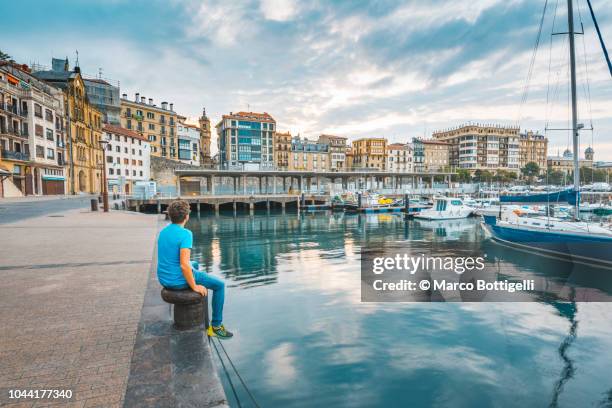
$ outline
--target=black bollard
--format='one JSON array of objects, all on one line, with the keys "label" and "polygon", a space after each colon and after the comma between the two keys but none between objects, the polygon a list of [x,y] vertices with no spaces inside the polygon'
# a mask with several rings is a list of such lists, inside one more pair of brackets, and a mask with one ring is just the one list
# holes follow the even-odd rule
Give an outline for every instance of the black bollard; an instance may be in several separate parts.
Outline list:
[{"label": "black bollard", "polygon": [[207,298],[189,289],[183,290],[169,290],[164,288],[161,292],[161,296],[164,301],[174,304],[174,328],[178,330],[186,330],[196,328],[204,324],[207,313],[206,309],[208,304]]},{"label": "black bollard", "polygon": [[359,209],[362,208],[362,193],[357,193],[357,205]]},{"label": "black bollard", "polygon": [[98,211],[98,201],[95,199],[91,199],[91,211]]},{"label": "black bollard", "polygon": [[410,203],[408,194],[404,194],[404,203],[405,211],[406,215],[408,215],[410,211]]}]

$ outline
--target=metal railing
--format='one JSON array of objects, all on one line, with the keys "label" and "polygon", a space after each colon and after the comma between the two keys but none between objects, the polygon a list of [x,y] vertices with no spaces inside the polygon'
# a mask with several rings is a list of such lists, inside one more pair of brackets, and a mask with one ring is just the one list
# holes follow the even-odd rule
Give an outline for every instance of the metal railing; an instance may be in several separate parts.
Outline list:
[{"label": "metal railing", "polygon": [[13,160],[28,161],[30,160],[30,156],[28,153],[22,152],[18,152],[6,150],[2,150],[1,153],[1,157],[5,159]]}]

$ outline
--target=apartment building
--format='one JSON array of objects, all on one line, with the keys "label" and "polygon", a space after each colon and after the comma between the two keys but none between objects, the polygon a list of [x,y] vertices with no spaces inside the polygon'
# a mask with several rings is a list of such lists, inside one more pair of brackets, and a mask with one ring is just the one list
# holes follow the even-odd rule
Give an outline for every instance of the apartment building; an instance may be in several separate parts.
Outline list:
[{"label": "apartment building", "polygon": [[408,144],[395,143],[387,145],[387,162],[386,169],[388,172],[403,173],[408,173],[413,171],[413,154],[412,147]]},{"label": "apartment building", "polygon": [[274,135],[276,131],[276,123],[272,116],[267,113],[245,112],[231,113],[227,115],[223,115],[221,121],[216,125],[219,148],[219,165],[221,169],[274,169]]},{"label": "apartment building", "polygon": [[330,157],[330,149],[329,145],[315,141],[311,141],[306,138],[302,139],[298,136],[292,138],[291,149],[291,157],[290,157],[288,170],[314,171],[315,172],[319,171],[323,172],[330,171],[331,164]]},{"label": "apartment building", "polygon": [[467,124],[449,130],[433,132],[433,139],[449,143],[449,163],[451,167],[467,169],[473,174],[477,170],[486,170],[493,171],[502,170],[519,172],[520,168],[519,147],[520,139],[518,127],[507,127],[496,125]]},{"label": "apartment building", "polygon": [[[55,63],[52,70],[32,72],[35,77],[57,88],[61,89],[66,113],[66,124],[67,148],[66,157],[61,156],[66,162],[66,179],[69,193],[84,192],[93,194],[101,192],[102,182],[102,176],[103,154],[100,142],[102,137],[102,114],[90,101],[81,72],[80,67],[76,66],[70,71],[68,60],[64,60],[64,66]],[[63,149],[64,143],[55,141],[58,149]],[[42,155],[41,148],[37,148],[36,156]],[[33,132],[40,134],[40,127]],[[45,112],[45,121],[50,123]],[[45,139],[48,133],[45,127]]]},{"label": "apartment building", "polygon": [[274,149],[274,166],[276,170],[287,170],[289,166],[290,157],[292,149],[292,137],[290,132],[275,132],[273,139]]},{"label": "apartment building", "polygon": [[387,140],[384,138],[364,138],[353,141],[352,146],[352,167],[355,169],[363,169],[384,171],[386,167],[386,152]]},{"label": "apartment building", "polygon": [[522,168],[529,162],[533,162],[537,163],[541,170],[544,171],[547,165],[547,156],[548,139],[542,135],[529,131],[520,134],[519,147],[519,167]]},{"label": "apartment building", "polygon": [[416,172],[430,172],[443,171],[449,166],[450,160],[451,144],[442,141],[429,139],[413,138],[413,170]]},{"label": "apartment building", "polygon": [[178,119],[177,129],[178,139],[178,158],[181,162],[192,165],[200,166],[200,154],[201,150],[200,146],[201,138],[201,130],[199,126],[188,124],[184,122],[186,118],[179,116]]},{"label": "apartment building", "polygon": [[148,181],[150,178],[150,155],[151,149],[149,141],[137,132],[113,125],[108,124],[103,127],[104,133],[104,140],[107,141],[105,154],[108,189],[110,193],[120,193],[129,194],[134,191],[134,183],[141,181]]},{"label": "apartment building", "polygon": [[178,160],[177,120],[178,116],[174,109],[173,103],[163,102],[158,107],[154,102],[153,98],[147,98],[139,93],[135,93],[134,100],[129,100],[124,92],[121,99],[121,126],[129,130],[133,130],[149,140],[151,147],[151,155],[153,156],[166,158],[172,160]]},{"label": "apartment building", "polygon": [[330,150],[330,170],[335,171],[342,171],[347,168],[346,161],[347,137],[323,134],[319,136],[318,141],[320,143],[328,145]]},{"label": "apartment building", "polygon": [[1,166],[11,175],[3,179],[2,193],[8,196],[65,194],[66,190],[65,169],[64,102],[61,90],[44,83],[33,76],[29,67],[8,62],[0,62],[0,162],[5,163]]}]

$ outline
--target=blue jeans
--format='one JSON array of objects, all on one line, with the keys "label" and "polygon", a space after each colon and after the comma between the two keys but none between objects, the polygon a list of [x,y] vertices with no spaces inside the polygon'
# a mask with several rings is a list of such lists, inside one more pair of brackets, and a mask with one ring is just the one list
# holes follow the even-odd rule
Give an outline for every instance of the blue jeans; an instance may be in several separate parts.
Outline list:
[{"label": "blue jeans", "polygon": [[[222,323],[222,319],[224,300],[225,282],[222,280],[203,271],[199,271],[199,264],[195,261],[191,262],[193,274],[196,284],[201,285],[213,291],[212,300],[212,318],[211,322],[212,326],[219,327]],[[172,287],[167,289],[185,289],[190,288],[186,285],[182,287]]]}]

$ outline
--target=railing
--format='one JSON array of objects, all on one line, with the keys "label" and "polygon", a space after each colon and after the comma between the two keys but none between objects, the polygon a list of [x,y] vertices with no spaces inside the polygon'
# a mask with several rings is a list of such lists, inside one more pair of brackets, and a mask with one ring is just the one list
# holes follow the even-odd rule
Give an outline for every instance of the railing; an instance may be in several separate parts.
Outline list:
[{"label": "railing", "polygon": [[4,127],[0,128],[0,134],[11,135],[12,135],[20,137],[28,137],[28,133],[26,130],[25,132],[18,129],[19,128],[14,128],[10,126],[6,127]]},{"label": "railing", "polygon": [[28,153],[22,152],[18,152],[6,150],[2,150],[1,153],[1,157],[5,159],[13,160],[28,161],[30,160],[30,156]]},{"label": "railing", "polygon": [[2,103],[1,105],[0,103],[0,110],[11,113],[17,115],[21,115],[20,111],[21,111],[18,106],[6,103]]}]

